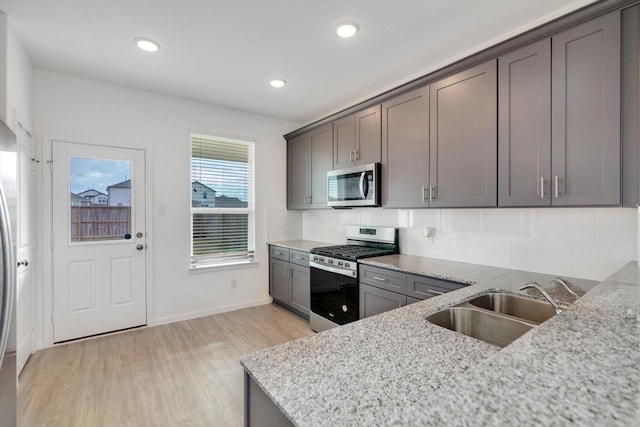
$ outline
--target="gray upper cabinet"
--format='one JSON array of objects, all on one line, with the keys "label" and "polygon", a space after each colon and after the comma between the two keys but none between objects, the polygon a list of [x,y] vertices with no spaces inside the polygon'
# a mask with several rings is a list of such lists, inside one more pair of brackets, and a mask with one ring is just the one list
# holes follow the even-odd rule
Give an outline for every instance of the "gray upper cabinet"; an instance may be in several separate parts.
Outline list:
[{"label": "gray upper cabinet", "polygon": [[304,209],[327,208],[327,199],[326,172],[332,170],[333,164],[333,126],[332,122],[310,131],[293,139],[288,142],[288,209]]},{"label": "gray upper cabinet", "polygon": [[620,205],[620,51],[620,12],[616,11],[574,27],[553,37],[552,44],[552,205],[574,206],[581,205]]},{"label": "gray upper cabinet", "polygon": [[499,108],[498,153],[498,206],[550,206],[551,196],[551,39],[544,39],[503,56],[498,59],[498,104]]},{"label": "gray upper cabinet", "polygon": [[334,121],[333,126],[334,135],[333,139],[334,149],[334,169],[346,168],[356,165],[381,162],[381,107],[378,105],[361,111],[344,118]]},{"label": "gray upper cabinet", "polygon": [[289,209],[306,209],[308,204],[310,188],[310,147],[308,133],[297,137],[289,141],[287,147],[287,165],[288,169],[287,174],[288,191],[287,192],[287,205]]},{"label": "gray upper cabinet", "polygon": [[430,189],[428,190],[431,207],[481,207],[496,206],[497,202],[497,72],[496,60],[491,60],[438,81],[431,84],[430,97]]},{"label": "gray upper cabinet", "polygon": [[399,96],[382,104],[382,203],[384,207],[395,208],[428,207],[429,203],[427,192],[429,184],[429,87],[426,86]]}]

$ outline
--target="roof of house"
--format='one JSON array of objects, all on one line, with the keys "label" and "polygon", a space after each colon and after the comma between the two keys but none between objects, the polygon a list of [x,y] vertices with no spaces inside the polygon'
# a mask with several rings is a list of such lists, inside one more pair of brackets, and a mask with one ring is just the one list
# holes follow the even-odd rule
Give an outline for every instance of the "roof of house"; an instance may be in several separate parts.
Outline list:
[{"label": "roof of house", "polygon": [[215,203],[216,207],[247,207],[247,202],[239,199],[235,197],[230,197],[223,195],[215,198]]},{"label": "roof of house", "polygon": [[89,197],[94,197],[99,195],[103,195],[106,196],[106,194],[94,189],[89,189],[82,192],[76,194],[83,197],[84,197],[91,196]]},{"label": "roof of house", "polygon": [[196,184],[202,187],[204,187],[209,190],[215,193],[217,191],[198,181],[193,181],[192,184],[192,186]]},{"label": "roof of house", "polygon": [[107,190],[111,188],[131,188],[131,180],[129,179],[119,183],[111,185],[107,187]]}]

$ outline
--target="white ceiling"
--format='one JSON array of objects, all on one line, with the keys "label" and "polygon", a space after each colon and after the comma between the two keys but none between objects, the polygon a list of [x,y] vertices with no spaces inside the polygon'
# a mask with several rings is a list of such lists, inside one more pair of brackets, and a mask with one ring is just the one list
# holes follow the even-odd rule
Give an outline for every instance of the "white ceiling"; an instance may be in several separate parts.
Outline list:
[{"label": "white ceiling", "polygon": [[[0,10],[5,12],[36,67],[97,79],[126,86],[195,100],[303,123],[308,123],[431,71],[470,53],[587,4],[594,0],[0,0]],[[359,22],[360,32],[351,40],[338,39],[333,28],[344,19]],[[148,37],[160,42],[162,48],[155,54],[144,53],[135,46],[134,37]],[[288,83],[284,89],[274,89],[268,83],[274,76],[284,78]]]}]

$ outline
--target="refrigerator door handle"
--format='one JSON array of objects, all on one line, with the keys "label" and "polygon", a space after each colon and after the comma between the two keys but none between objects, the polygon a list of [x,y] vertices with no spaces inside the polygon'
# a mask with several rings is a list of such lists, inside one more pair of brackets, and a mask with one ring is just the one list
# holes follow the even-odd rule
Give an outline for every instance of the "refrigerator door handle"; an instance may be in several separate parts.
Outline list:
[{"label": "refrigerator door handle", "polygon": [[15,256],[13,252],[13,246],[8,208],[1,183],[0,186],[0,236],[2,251],[2,296],[0,318],[0,369],[7,345],[10,326],[13,296],[15,285],[15,278],[13,266],[16,265]]}]

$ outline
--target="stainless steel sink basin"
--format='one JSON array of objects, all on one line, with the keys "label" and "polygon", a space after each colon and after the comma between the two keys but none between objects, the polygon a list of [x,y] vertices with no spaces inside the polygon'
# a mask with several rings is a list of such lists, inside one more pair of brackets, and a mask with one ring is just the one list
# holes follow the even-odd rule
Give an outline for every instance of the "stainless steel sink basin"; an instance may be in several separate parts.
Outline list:
[{"label": "stainless steel sink basin", "polygon": [[451,330],[486,342],[501,347],[505,347],[519,337],[534,327],[535,324],[520,320],[499,315],[492,312],[470,307],[465,307],[455,306],[437,312],[426,317],[429,322]]},{"label": "stainless steel sink basin", "polygon": [[541,323],[554,316],[556,313],[555,309],[546,301],[539,301],[526,298],[511,294],[496,292],[491,292],[467,301],[471,305],[495,312],[515,317],[537,323]]}]

